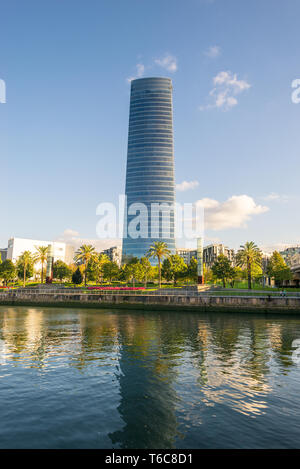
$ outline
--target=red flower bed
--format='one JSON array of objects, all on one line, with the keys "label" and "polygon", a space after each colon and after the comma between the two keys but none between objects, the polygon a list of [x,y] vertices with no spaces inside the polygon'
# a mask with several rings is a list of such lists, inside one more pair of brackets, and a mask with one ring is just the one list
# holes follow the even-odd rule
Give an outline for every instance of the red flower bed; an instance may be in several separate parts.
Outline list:
[{"label": "red flower bed", "polygon": [[139,290],[143,290],[146,288],[142,287],[100,287],[94,286],[96,287],[88,287],[88,290],[119,290],[126,291]]}]

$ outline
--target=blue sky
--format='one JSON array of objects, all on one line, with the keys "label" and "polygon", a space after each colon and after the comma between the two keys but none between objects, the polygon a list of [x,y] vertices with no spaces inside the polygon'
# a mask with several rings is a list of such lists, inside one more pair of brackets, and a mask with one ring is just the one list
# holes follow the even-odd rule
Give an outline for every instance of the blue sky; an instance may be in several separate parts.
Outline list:
[{"label": "blue sky", "polygon": [[0,79],[4,80],[7,88],[6,103],[0,104],[1,212],[0,246],[6,246],[10,235],[40,239],[92,240],[96,238],[96,206],[102,202],[117,202],[119,193],[124,193],[129,103],[129,78],[139,76],[169,76],[173,79],[176,183],[193,183],[178,187],[177,199],[180,203],[200,200],[206,207],[208,220],[207,241],[219,240],[234,248],[248,240],[254,240],[262,247],[300,243],[299,201],[300,147],[300,106],[291,101],[291,82],[300,76],[299,45],[299,26],[300,4],[298,0],[92,0],[84,1],[70,0],[22,1],[11,0],[1,4],[0,53]]}]

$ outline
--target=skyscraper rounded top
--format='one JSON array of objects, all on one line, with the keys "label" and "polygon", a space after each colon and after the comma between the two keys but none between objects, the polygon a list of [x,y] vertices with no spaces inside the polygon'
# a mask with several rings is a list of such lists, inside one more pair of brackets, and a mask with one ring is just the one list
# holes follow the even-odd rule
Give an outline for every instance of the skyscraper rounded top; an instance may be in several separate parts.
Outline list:
[{"label": "skyscraper rounded top", "polygon": [[131,88],[154,88],[158,87],[158,86],[163,88],[166,87],[172,89],[172,79],[167,77],[142,77],[144,78],[139,78],[131,80]]},{"label": "skyscraper rounded top", "polygon": [[172,79],[168,77],[165,77],[160,76],[156,77],[144,77],[133,79],[132,78],[131,83],[141,81],[149,80],[153,81],[158,80],[164,80],[172,82]]}]

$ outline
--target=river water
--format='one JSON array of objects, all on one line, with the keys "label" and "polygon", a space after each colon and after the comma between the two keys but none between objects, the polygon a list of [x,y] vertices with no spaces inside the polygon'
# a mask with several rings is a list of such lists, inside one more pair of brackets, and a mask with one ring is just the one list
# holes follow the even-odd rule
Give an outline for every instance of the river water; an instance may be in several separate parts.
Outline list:
[{"label": "river water", "polygon": [[0,448],[244,448],[300,448],[300,366],[292,358],[292,341],[300,338],[300,317],[251,315],[237,313],[214,314],[73,309],[13,307],[0,307]]}]

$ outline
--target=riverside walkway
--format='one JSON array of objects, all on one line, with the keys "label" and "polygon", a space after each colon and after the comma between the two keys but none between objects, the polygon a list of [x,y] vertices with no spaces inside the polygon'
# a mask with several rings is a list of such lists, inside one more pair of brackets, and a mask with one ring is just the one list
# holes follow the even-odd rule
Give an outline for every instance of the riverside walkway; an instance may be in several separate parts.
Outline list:
[{"label": "riverside walkway", "polygon": [[234,291],[211,290],[200,292],[189,289],[163,289],[151,291],[93,290],[83,290],[79,288],[69,288],[44,286],[36,288],[24,288],[2,291],[0,295],[0,304],[15,306],[21,305],[66,306],[75,306],[97,308],[113,307],[117,308],[159,310],[192,310],[202,312],[224,311],[233,312],[282,313],[280,314],[293,313],[300,314],[300,297],[297,293],[283,297],[275,293],[271,294],[267,292],[246,292],[242,295],[235,294],[240,291]]}]

